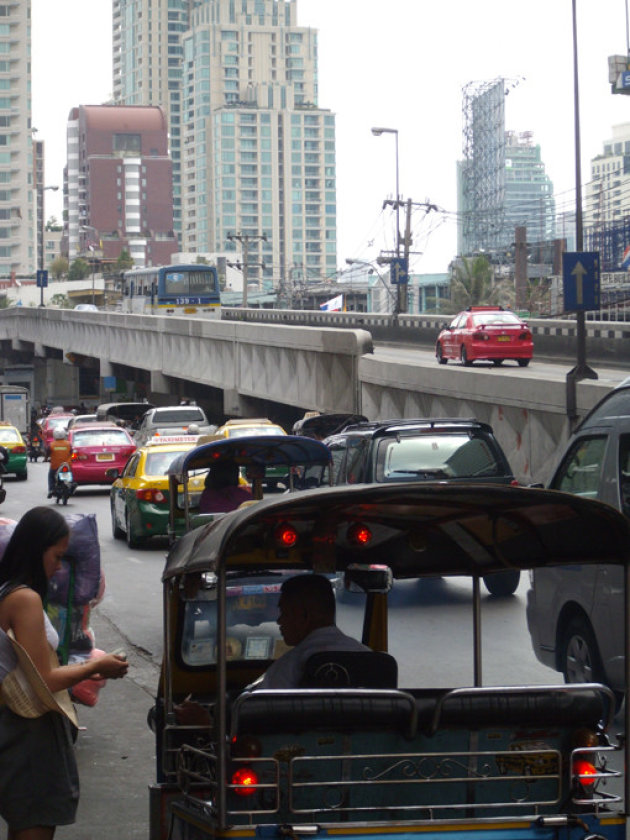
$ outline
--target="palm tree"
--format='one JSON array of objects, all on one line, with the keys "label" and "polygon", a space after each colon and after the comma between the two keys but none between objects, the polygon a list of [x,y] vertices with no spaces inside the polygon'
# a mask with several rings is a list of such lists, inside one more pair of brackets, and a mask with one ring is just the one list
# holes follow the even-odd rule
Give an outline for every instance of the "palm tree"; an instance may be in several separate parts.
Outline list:
[{"label": "palm tree", "polygon": [[513,286],[509,281],[503,280],[495,281],[493,268],[486,256],[475,256],[471,257],[462,257],[456,266],[454,275],[451,282],[451,299],[453,312],[458,312],[470,306],[487,305],[495,305],[512,306],[514,299],[514,291]]}]

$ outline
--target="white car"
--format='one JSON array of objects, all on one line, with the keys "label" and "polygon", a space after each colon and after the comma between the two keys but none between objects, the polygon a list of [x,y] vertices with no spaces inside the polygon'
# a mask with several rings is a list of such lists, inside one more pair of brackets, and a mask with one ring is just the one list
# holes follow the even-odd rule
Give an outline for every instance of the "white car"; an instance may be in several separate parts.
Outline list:
[{"label": "white car", "polygon": [[[161,429],[162,435],[168,428],[175,428],[180,435],[185,429],[188,433],[192,433],[198,435],[204,435],[213,434],[216,430],[216,425],[210,424],[204,410],[198,405],[177,405],[175,406],[165,406],[152,408],[144,414],[134,435],[137,446],[143,446],[154,437],[157,431]],[[190,426],[196,427],[194,432],[190,432]]]},{"label": "white car", "polygon": [[88,311],[99,312],[98,307],[93,304],[84,303],[86,304],[78,304],[74,306],[74,311]]}]

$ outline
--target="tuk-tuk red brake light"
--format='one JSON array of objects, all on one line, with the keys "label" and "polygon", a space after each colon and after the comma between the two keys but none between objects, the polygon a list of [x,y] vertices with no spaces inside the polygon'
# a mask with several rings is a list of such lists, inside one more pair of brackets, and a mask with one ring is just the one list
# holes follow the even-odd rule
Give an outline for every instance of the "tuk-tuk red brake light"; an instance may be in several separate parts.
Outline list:
[{"label": "tuk-tuk red brake light", "polygon": [[238,796],[249,796],[255,793],[258,782],[258,777],[254,770],[250,767],[241,767],[232,774],[231,784],[235,786],[234,791]]},{"label": "tuk-tuk red brake light", "polygon": [[354,523],[348,528],[347,537],[348,542],[358,545],[367,545],[372,539],[372,532],[367,526],[362,523]]},{"label": "tuk-tuk red brake light", "polygon": [[573,761],[573,775],[581,785],[586,786],[593,785],[597,779],[597,768],[590,762],[582,758],[580,758]]},{"label": "tuk-tuk red brake light", "polygon": [[274,532],[274,540],[279,547],[286,548],[291,548],[295,546],[298,540],[298,533],[294,527],[287,523],[282,523],[277,526]]}]

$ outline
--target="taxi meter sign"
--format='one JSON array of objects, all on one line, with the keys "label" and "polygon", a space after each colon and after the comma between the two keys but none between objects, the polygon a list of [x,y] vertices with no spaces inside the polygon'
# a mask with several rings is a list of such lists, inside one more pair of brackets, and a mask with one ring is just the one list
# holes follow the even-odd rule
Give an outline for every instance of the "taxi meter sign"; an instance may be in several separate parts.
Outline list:
[{"label": "taxi meter sign", "polygon": [[563,278],[564,312],[584,311],[598,309],[600,305],[600,257],[599,252],[564,252],[563,257]]}]

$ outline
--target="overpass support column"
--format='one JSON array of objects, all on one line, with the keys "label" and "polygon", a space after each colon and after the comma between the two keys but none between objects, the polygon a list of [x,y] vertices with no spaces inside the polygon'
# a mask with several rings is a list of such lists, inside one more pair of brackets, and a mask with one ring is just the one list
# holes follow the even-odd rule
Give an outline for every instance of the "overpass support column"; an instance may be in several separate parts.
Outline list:
[{"label": "overpass support column", "polygon": [[109,360],[101,358],[99,361],[100,368],[100,372],[99,374],[101,378],[114,375],[113,365]]},{"label": "overpass support column", "polygon": [[171,393],[172,387],[170,378],[166,376],[160,371],[156,371],[152,370],[150,373],[150,388],[151,392],[167,394]]}]

